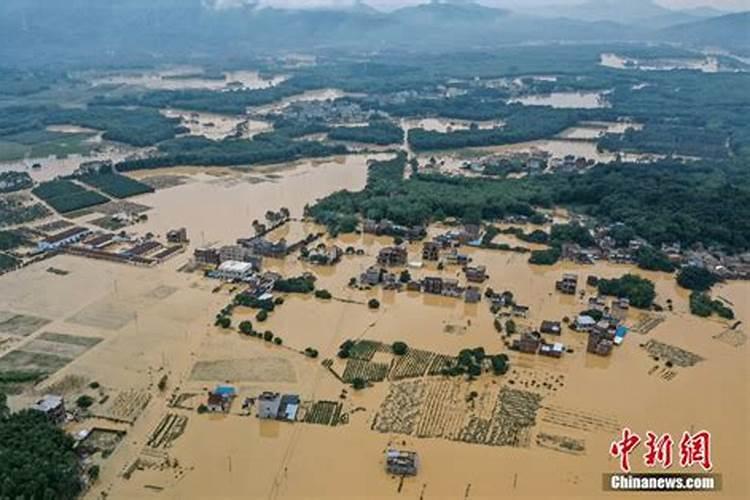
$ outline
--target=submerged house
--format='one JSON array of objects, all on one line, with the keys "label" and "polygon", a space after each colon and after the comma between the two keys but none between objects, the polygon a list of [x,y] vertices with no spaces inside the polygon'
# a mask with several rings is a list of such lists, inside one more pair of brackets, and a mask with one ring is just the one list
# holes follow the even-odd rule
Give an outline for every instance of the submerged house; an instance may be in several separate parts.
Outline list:
[{"label": "submerged house", "polygon": [[236,396],[236,391],[234,387],[230,386],[217,386],[213,391],[209,392],[206,406],[209,411],[214,412],[220,412],[227,413],[231,406],[232,402]]},{"label": "submerged house", "polygon": [[414,476],[418,473],[419,461],[418,456],[416,452],[391,449],[386,450],[386,471],[392,474],[405,476],[406,475]]},{"label": "submerged house", "polygon": [[298,395],[288,394],[283,395],[275,392],[265,391],[257,397],[257,417],[261,419],[284,420],[282,421],[295,422],[300,404],[300,399]]}]

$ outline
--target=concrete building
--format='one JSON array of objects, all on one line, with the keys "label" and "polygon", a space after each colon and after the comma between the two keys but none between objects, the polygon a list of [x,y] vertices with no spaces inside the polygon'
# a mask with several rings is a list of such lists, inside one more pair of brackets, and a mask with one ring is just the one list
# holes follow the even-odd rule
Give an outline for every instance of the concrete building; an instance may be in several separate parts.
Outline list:
[{"label": "concrete building", "polygon": [[556,290],[560,291],[561,293],[574,295],[576,291],[578,282],[578,277],[576,274],[568,273],[564,273],[561,280],[557,281],[555,285]]},{"label": "concrete building", "polygon": [[169,230],[166,235],[167,242],[179,244],[188,243],[189,241],[187,234],[187,229],[183,227],[182,228]]},{"label": "concrete building", "polygon": [[485,281],[488,277],[486,270],[486,266],[482,265],[475,266],[467,266],[464,270],[466,277],[467,281],[477,283],[481,283]]},{"label": "concrete building", "polygon": [[418,456],[416,452],[391,449],[386,450],[386,471],[391,474],[404,476],[408,475],[413,476],[418,473],[419,463]]},{"label": "concrete building", "polygon": [[252,264],[256,271],[261,269],[262,263],[262,256],[256,254],[249,248],[239,245],[224,245],[219,250],[219,261],[222,263],[228,261],[236,261],[250,263]]},{"label": "concrete building", "polygon": [[64,422],[66,418],[66,413],[63,396],[57,395],[52,395],[50,394],[45,396],[29,408],[44,413],[53,424],[60,424]]},{"label": "concrete building", "polygon": [[207,265],[219,265],[221,261],[220,260],[220,255],[218,250],[214,248],[203,247],[201,248],[196,248],[194,251],[194,258],[197,263]]},{"label": "concrete building", "polygon": [[370,286],[374,286],[380,283],[382,279],[383,273],[383,269],[377,266],[370,266],[365,272],[360,275],[360,283],[364,285]]},{"label": "concrete building", "polygon": [[468,286],[465,291],[465,295],[464,296],[465,302],[470,303],[478,303],[481,299],[481,292],[479,288],[475,286]]},{"label": "concrete building", "polygon": [[272,392],[266,391],[258,395],[257,404],[257,417],[263,419],[276,419],[278,414],[281,403],[281,394]]},{"label": "concrete building", "polygon": [[404,266],[407,262],[407,249],[402,246],[395,246],[391,247],[386,247],[380,250],[377,259],[377,263],[382,266]]},{"label": "concrete building", "polygon": [[422,259],[426,261],[435,261],[439,260],[439,254],[441,247],[438,243],[434,242],[425,242],[423,245],[422,255]]},{"label": "concrete building", "polygon": [[235,280],[243,280],[248,279],[254,274],[254,268],[253,264],[248,262],[233,261],[229,260],[220,264],[218,268],[214,273],[217,278],[230,281]]},{"label": "concrete building", "polygon": [[561,335],[561,323],[556,321],[543,320],[540,327],[540,333],[546,334],[557,335]]},{"label": "concrete building", "polygon": [[443,282],[442,278],[438,277],[425,277],[422,281],[422,288],[425,293],[435,294],[439,295],[442,294],[443,288]]}]

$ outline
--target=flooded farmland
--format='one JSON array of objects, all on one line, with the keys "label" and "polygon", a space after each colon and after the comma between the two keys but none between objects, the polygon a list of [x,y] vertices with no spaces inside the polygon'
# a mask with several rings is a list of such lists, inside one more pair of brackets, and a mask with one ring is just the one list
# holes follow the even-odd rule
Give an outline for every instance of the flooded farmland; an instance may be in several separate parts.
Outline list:
[{"label": "flooded farmland", "polygon": [[527,95],[511,99],[508,103],[518,103],[529,106],[550,106],[554,108],[570,108],[589,109],[607,107],[609,106],[605,96],[606,92],[554,92],[549,94],[531,95]]},{"label": "flooded farmland", "polygon": [[125,85],[157,90],[174,90],[193,89],[216,90],[261,89],[276,86],[287,78],[282,76],[276,76],[269,78],[262,77],[258,72],[246,70],[225,72],[213,75],[204,74],[202,68],[182,67],[158,71],[118,73],[102,76],[95,76],[91,81],[92,85]]},{"label": "flooded farmland", "polygon": [[[349,279],[365,270],[391,238],[351,234],[322,241],[363,250],[361,255],[346,255],[336,266],[313,266],[292,257],[264,260],[263,268],[290,276],[312,271],[318,288],[331,291],[332,301],[292,293],[260,324],[253,309],[237,307],[232,322],[248,320],[284,339],[281,346],[212,326],[216,312],[231,300],[233,285],[222,285],[198,272],[180,272],[194,248],[208,244],[228,244],[251,233],[251,220],[262,219],[265,210],[288,206],[294,220],[267,236],[295,240],[324,228],[298,219],[305,204],[338,189],[359,190],[365,183],[367,156],[348,156],[335,159],[247,169],[181,167],[132,173],[141,180],[181,176],[181,184],[131,199],[152,209],[137,229],[161,235],[173,227],[187,227],[190,251],[156,268],[139,268],[62,255],[0,278],[0,293],[5,311],[45,319],[14,344],[32,353],[49,344],[50,333],[94,339],[90,350],[80,350],[37,389],[38,394],[54,388],[71,397],[93,380],[111,402],[93,407],[103,419],[137,417],[102,469],[101,479],[86,496],[117,498],[329,498],[334,484],[337,494],[352,497],[367,483],[369,495],[381,498],[461,498],[469,488],[472,498],[495,498],[499,495],[582,498],[600,495],[602,473],[616,470],[607,448],[624,424],[643,433],[647,429],[673,433],[705,428],[714,431],[713,451],[715,470],[725,475],[724,494],[740,497],[747,488],[747,456],[732,436],[744,436],[748,390],[747,345],[726,340],[726,322],[691,317],[685,291],[677,287],[672,275],[634,270],[655,282],[658,302],[672,301],[674,311],[658,313],[630,309],[626,322],[633,330],[608,359],[585,353],[585,336],[566,328],[556,339],[571,350],[560,359],[510,352],[511,370],[504,376],[483,375],[470,382],[436,376],[388,379],[356,392],[335,377],[346,375],[347,361],[336,358],[338,347],[345,339],[363,339],[387,345],[400,340],[419,351],[454,357],[462,348],[482,346],[489,352],[506,350],[486,301],[469,305],[461,299],[379,289],[361,290],[348,287]],[[516,318],[520,326],[572,317],[586,305],[582,297],[556,294],[553,283],[565,272],[614,278],[635,268],[603,262],[588,266],[567,263],[546,267],[528,265],[524,254],[467,248],[472,263],[488,266],[488,287],[512,291],[518,303],[529,307],[528,318]],[[304,401],[340,403],[344,419],[336,425],[266,421],[243,415],[240,402],[265,390],[299,394]],[[534,426],[509,444],[494,444],[470,431],[462,415],[479,417],[509,391],[538,394]],[[389,446],[412,449],[420,454],[420,475],[400,481],[384,473],[383,450]],[[677,376],[667,379],[664,358],[658,361],[642,346],[651,341],[679,348],[702,358],[695,366],[673,368]],[[228,414],[198,414],[207,389],[224,382],[236,386],[239,396]],[[750,321],[747,282],[723,284],[715,292],[734,304],[738,321]],[[408,268],[413,277],[461,278],[459,266]],[[414,426],[400,424],[390,404],[400,393],[412,395],[399,411],[416,414]],[[177,436],[156,440],[163,422],[177,420],[185,424]],[[555,440],[576,443],[579,453],[562,452]],[[410,260],[420,260],[421,244],[408,245]],[[390,364],[393,355],[378,351],[372,361]],[[22,406],[35,395],[11,397],[11,405]],[[299,353],[309,346],[321,352],[312,360]],[[372,297],[382,304],[377,311],[365,306]],[[166,391],[156,389],[157,382],[166,375]],[[67,272],[63,275],[46,272],[49,265]],[[538,480],[540,462],[544,463],[545,482]],[[497,240],[523,244],[509,235]],[[325,450],[326,467],[320,467],[321,450]],[[430,235],[451,229],[435,226]],[[330,369],[320,362],[332,358]]]}]

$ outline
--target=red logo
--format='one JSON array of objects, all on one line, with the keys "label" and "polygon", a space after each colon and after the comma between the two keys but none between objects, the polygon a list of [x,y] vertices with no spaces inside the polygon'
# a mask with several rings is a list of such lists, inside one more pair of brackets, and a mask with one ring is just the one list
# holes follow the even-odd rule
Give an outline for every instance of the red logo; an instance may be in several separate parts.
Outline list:
[{"label": "red logo", "polygon": [[[680,466],[684,468],[692,467],[697,464],[707,471],[712,469],[710,446],[711,436],[709,431],[702,430],[694,434],[684,432],[678,444]],[[651,431],[647,431],[644,443],[647,452],[643,454],[643,460],[646,467],[652,468],[659,464],[664,470],[672,467],[674,441],[669,433],[658,435]],[[611,443],[609,451],[610,455],[619,459],[620,469],[624,472],[630,472],[630,454],[634,452],[641,442],[641,437],[626,427],[622,431],[620,439],[616,440]]]}]

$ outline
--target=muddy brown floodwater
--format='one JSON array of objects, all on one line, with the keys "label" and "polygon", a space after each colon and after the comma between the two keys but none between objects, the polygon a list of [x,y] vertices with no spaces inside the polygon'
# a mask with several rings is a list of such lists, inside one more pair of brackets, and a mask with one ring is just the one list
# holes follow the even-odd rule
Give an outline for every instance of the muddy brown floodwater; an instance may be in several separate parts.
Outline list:
[{"label": "muddy brown floodwater", "polygon": [[[146,269],[63,256],[0,277],[1,310],[45,318],[51,321],[18,342],[22,348],[45,332],[100,338],[100,342],[57,371],[36,389],[37,394],[76,378],[98,382],[114,403],[95,404],[94,413],[138,416],[120,444],[103,463],[100,479],[88,493],[87,498],[247,499],[336,498],[490,499],[513,495],[526,498],[638,498],[646,495],[602,493],[602,473],[617,472],[617,462],[608,456],[609,445],[624,425],[644,435],[647,430],[679,436],[684,431],[711,430],[714,471],[723,476],[723,492],[709,497],[748,498],[748,347],[726,333],[728,323],[689,315],[687,293],[676,286],[672,275],[637,271],[655,282],[660,304],[673,300],[674,312],[646,313],[631,309],[625,322],[634,328],[608,359],[585,353],[585,337],[564,327],[559,340],[574,351],[558,359],[510,352],[511,370],[504,376],[483,375],[471,382],[432,376],[380,382],[360,392],[342,384],[320,361],[333,358],[333,371],[342,375],[347,365],[335,355],[344,339],[366,339],[388,344],[401,339],[413,349],[454,356],[461,348],[482,346],[490,353],[504,351],[503,338],[497,333],[486,301],[466,305],[462,300],[405,292],[351,289],[346,283],[373,263],[378,250],[392,240],[368,235],[347,235],[322,241],[364,249],[364,255],[345,256],[335,267],[315,267],[297,260],[296,254],[284,260],[264,259],[264,267],[290,276],[311,270],[318,278],[317,287],[331,291],[332,301],[290,293],[263,324],[255,319],[255,310],[237,307],[232,324],[248,319],[260,330],[270,330],[283,339],[283,347],[212,326],[216,312],[232,300],[232,288],[194,273],[177,271],[188,261],[193,247],[208,243],[228,244],[250,233],[252,219],[262,219],[266,210],[287,206],[297,219],[305,204],[338,189],[361,189],[366,179],[366,156],[345,157],[262,169],[180,168],[136,172],[133,177],[184,176],[183,184],[132,199],[151,208],[148,221],[135,228],[160,234],[173,227],[187,226],[191,250],[157,267]],[[585,307],[583,298],[554,293],[554,282],[565,272],[614,278],[634,268],[614,264],[531,266],[522,254],[466,248],[474,263],[486,265],[490,278],[483,286],[513,291],[517,302],[530,307],[529,318],[515,318],[522,327],[572,316]],[[514,391],[541,396],[533,424],[514,446],[479,444],[451,431],[469,412],[480,417],[493,406],[496,395]],[[340,402],[348,422],[339,426],[263,421],[241,414],[242,401],[266,389],[299,394],[303,401]],[[400,481],[384,472],[384,450],[390,446],[418,451],[422,463],[418,476]],[[239,395],[228,414],[199,414],[194,410],[205,401],[206,390],[221,382],[235,385]],[[693,366],[668,368],[640,346],[650,340],[674,346],[703,358]],[[733,303],[738,321],[750,321],[750,286],[746,281],[719,285],[714,293]],[[294,239],[322,228],[296,219],[270,236]],[[183,434],[162,444],[152,439],[166,421],[187,419]],[[410,268],[413,277],[439,275],[464,279],[458,266]],[[15,408],[28,404],[34,393],[10,398]],[[561,439],[581,447],[575,454],[553,444]],[[420,243],[409,246],[410,260],[421,260]],[[315,361],[298,353],[309,346],[321,354]],[[391,403],[401,390],[411,395],[393,410]],[[381,301],[381,308],[373,312],[364,304],[373,296]],[[372,361],[389,363],[392,355],[378,351]],[[632,458],[635,470],[644,470],[639,450]],[[163,393],[155,385],[165,374],[169,377]],[[64,275],[46,272],[50,265],[69,272]],[[139,416],[136,401],[150,401]],[[469,405],[465,396],[476,391],[476,402]],[[99,421],[84,421],[73,428],[85,428]]]}]

